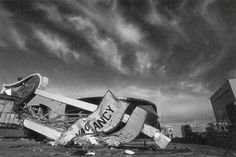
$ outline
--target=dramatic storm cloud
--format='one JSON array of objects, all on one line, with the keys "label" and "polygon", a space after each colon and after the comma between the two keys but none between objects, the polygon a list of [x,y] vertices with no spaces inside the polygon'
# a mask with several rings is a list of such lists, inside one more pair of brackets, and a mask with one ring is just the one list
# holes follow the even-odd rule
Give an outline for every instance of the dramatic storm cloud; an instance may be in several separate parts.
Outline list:
[{"label": "dramatic storm cloud", "polygon": [[236,0],[200,0],[196,1],[176,0],[90,0],[69,0],[61,1],[51,0],[47,1],[11,0],[2,0],[0,4],[0,84],[16,82],[17,75],[23,77],[36,72],[46,76],[50,79],[48,91],[75,98],[87,96],[102,96],[107,90],[111,90],[116,95],[124,97],[134,97],[148,100],[156,103],[160,115],[165,117],[165,122],[187,122],[212,120],[213,114],[209,98],[218,87],[228,79],[236,77],[236,8]]}]

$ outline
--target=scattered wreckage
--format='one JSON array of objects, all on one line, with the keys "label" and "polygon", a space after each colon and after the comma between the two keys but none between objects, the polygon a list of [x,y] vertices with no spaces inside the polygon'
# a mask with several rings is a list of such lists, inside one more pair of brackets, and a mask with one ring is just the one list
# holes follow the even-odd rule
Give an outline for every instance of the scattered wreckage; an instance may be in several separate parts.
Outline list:
[{"label": "scattered wreckage", "polygon": [[86,98],[78,100],[67,97],[54,94],[45,90],[49,79],[36,73],[31,75],[12,84],[3,84],[0,95],[1,113],[0,122],[5,123],[3,122],[7,119],[18,125],[21,125],[48,138],[51,145],[67,145],[71,144],[82,145],[106,145],[116,147],[121,146],[132,141],[141,134],[152,138],[160,148],[165,148],[171,140],[161,133],[156,110],[155,105],[150,103],[148,104],[138,99],[132,98],[117,98],[112,92],[107,91],[103,97]]}]

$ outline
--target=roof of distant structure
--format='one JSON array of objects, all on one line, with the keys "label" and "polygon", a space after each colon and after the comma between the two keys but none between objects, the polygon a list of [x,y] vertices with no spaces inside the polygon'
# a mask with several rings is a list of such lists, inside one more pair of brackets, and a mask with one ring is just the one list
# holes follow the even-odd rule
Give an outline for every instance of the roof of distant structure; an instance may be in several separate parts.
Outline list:
[{"label": "roof of distant structure", "polygon": [[[155,104],[149,101],[141,99],[136,98],[132,98],[128,97],[129,98],[119,98],[119,100],[122,100],[127,101],[133,104],[137,104],[139,107],[143,108],[148,111],[156,115],[157,115],[157,109]],[[93,103],[94,104],[99,105],[103,97],[87,97],[85,98],[81,98],[78,100],[84,101],[89,103]]]}]

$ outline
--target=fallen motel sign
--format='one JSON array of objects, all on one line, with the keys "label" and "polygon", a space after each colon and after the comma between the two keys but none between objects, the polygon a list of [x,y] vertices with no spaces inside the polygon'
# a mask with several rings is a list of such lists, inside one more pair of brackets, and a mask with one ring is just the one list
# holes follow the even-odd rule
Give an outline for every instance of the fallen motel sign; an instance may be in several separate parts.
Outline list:
[{"label": "fallen motel sign", "polygon": [[[25,78],[13,84],[3,84],[2,87],[0,96],[2,112],[0,119],[0,122],[4,122],[4,115],[3,113],[7,107],[7,112],[11,112],[18,120],[16,123],[47,137],[52,145],[67,145],[73,143],[79,145],[89,144],[96,145],[105,145],[117,147],[132,141],[141,133],[153,139],[160,148],[165,148],[171,140],[161,133],[159,129],[150,123],[158,116],[149,109],[144,108],[142,104],[134,106],[124,99],[119,99],[109,91],[103,97],[98,105],[93,103],[58,95],[45,91],[45,89],[48,83],[48,78],[42,76],[36,73]],[[152,119],[150,121],[150,115],[152,115]],[[5,100],[10,100],[10,103]]]}]

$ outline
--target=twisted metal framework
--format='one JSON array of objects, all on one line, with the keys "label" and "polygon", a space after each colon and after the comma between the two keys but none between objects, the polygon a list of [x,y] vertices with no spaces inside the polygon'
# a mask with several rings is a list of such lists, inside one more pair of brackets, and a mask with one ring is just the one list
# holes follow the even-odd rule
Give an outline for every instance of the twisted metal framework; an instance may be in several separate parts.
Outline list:
[{"label": "twisted metal framework", "polygon": [[[17,124],[21,124],[25,127],[45,136],[50,139],[54,140],[54,144],[66,145],[72,141],[77,144],[81,144],[81,141],[88,141],[93,144],[104,144],[112,146],[119,146],[129,142],[136,138],[141,132],[149,137],[154,139],[157,145],[162,148],[165,148],[170,141],[170,139],[164,135],[156,128],[152,126],[148,122],[146,117],[151,114],[149,110],[139,107],[139,105],[132,107],[132,111],[126,112],[127,108],[131,105],[127,102],[117,98],[109,91],[104,95],[98,107],[94,104],[50,93],[44,90],[48,83],[48,79],[38,74],[33,74],[13,84],[3,84],[0,97],[1,103],[3,107],[0,120],[6,121],[6,115],[10,114],[15,116],[9,118],[7,122],[8,123],[16,117],[19,120]],[[65,114],[66,106],[72,106],[76,109],[79,109],[77,113],[70,111]]]}]

